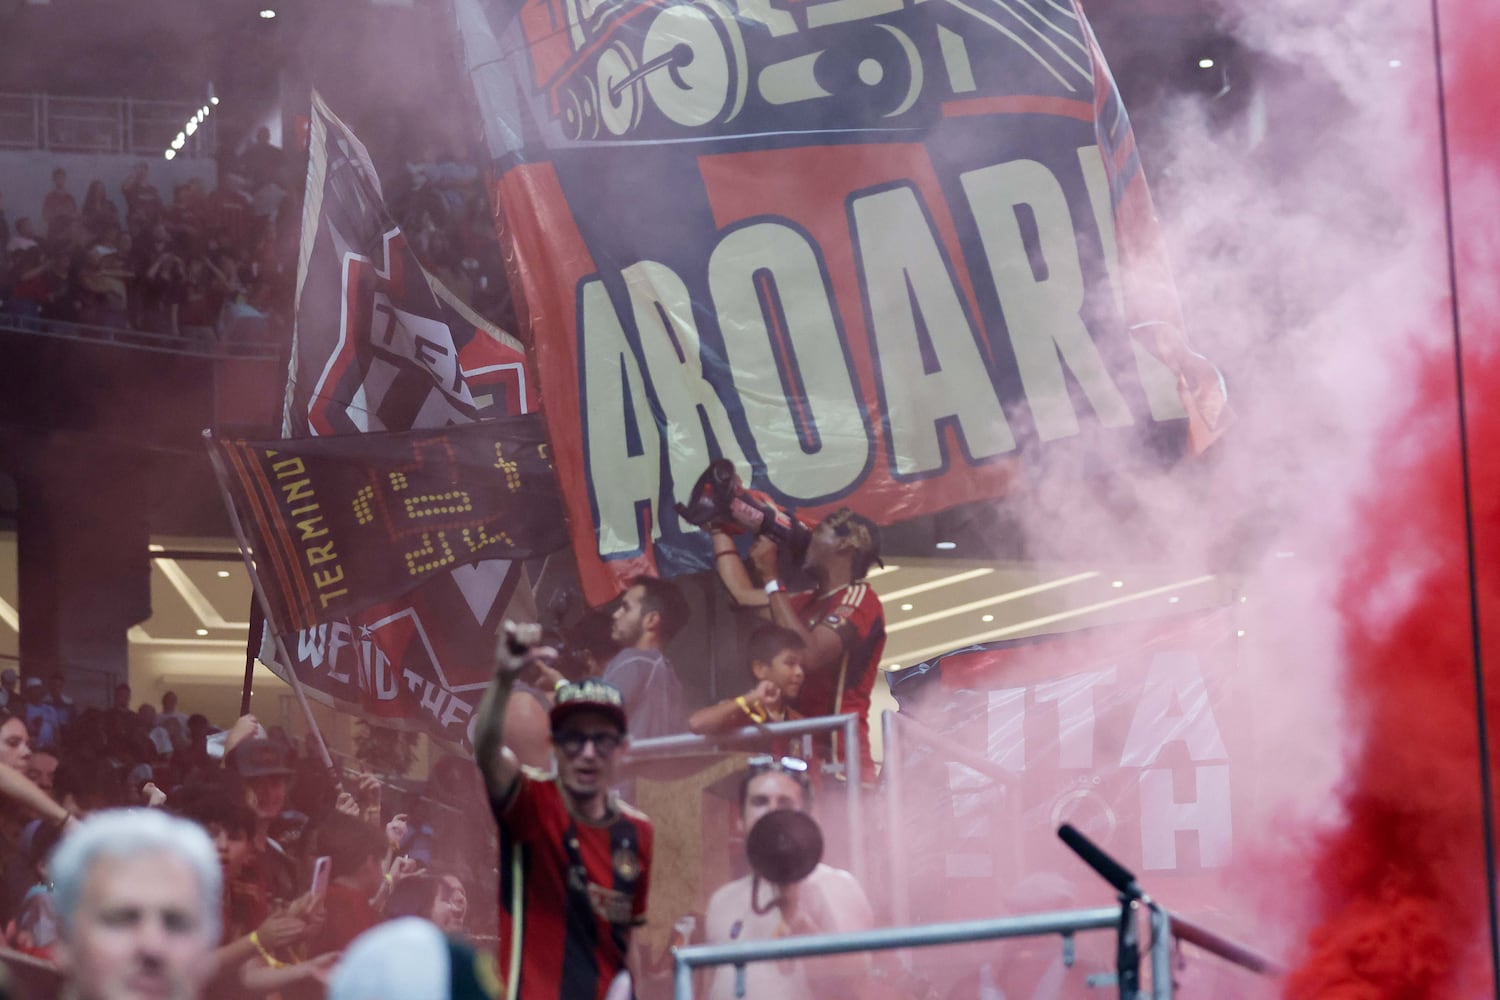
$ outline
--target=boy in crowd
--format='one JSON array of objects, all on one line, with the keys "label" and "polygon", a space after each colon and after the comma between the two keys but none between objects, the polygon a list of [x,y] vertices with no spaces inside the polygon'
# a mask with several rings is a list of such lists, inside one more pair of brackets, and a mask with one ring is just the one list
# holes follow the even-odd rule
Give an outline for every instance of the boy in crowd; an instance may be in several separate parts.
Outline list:
[{"label": "boy in crowd", "polygon": [[694,733],[703,734],[724,732],[755,724],[786,721],[803,718],[793,706],[802,688],[805,677],[802,659],[805,645],[799,634],[780,626],[767,624],[756,627],[748,640],[747,651],[755,684],[748,692],[696,711],[689,719],[689,727]]}]

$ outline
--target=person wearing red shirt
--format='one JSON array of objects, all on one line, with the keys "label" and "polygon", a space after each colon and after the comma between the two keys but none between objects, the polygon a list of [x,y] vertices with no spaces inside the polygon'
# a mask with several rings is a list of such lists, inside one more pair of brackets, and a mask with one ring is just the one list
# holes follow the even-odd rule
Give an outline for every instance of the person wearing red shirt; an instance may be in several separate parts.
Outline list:
[{"label": "person wearing red shirt", "polygon": [[510,1000],[603,1000],[618,977],[627,974],[632,929],[645,920],[654,832],[648,817],[620,801],[610,790],[628,726],[619,689],[593,678],[559,686],[550,719],[557,771],[548,774],[522,765],[504,742],[504,710],[519,672],[543,651],[530,651],[507,636],[501,643],[495,675],[476,714],[475,755],[500,832],[500,969]]},{"label": "person wearing red shirt", "polygon": [[[873,783],[876,774],[870,753],[869,720],[870,699],[886,637],[882,603],[864,577],[879,558],[879,530],[872,521],[843,507],[823,520],[813,532],[802,565],[817,583],[813,590],[789,595],[777,578],[777,545],[768,536],[760,536],[750,550],[750,558],[764,587],[755,587],[743,563],[738,558],[720,558],[736,553],[732,537],[716,527],[713,531],[716,569],[738,606],[765,608],[772,621],[798,634],[804,642],[802,664],[807,676],[795,705],[806,718],[853,712],[861,718],[858,754],[862,782]],[[841,759],[837,738],[819,741],[833,761]]]}]

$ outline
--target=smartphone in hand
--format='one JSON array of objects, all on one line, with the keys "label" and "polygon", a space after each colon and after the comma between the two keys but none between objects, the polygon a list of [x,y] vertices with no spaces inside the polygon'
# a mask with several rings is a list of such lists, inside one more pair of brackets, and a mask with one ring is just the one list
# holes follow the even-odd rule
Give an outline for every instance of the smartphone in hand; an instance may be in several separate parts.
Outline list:
[{"label": "smartphone in hand", "polygon": [[314,863],[310,892],[316,898],[322,898],[327,892],[331,876],[331,856],[319,856]]}]

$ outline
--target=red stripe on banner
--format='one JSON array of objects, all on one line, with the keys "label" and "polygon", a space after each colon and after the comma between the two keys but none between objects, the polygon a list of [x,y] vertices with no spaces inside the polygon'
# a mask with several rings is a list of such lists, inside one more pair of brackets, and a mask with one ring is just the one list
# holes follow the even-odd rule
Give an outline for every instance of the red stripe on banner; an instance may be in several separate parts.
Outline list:
[{"label": "red stripe on banner", "polygon": [[[605,563],[599,559],[583,449],[582,402],[579,380],[578,317],[573,298],[581,280],[598,269],[578,228],[552,164],[536,163],[514,168],[496,183],[494,201],[509,224],[506,230],[514,252],[511,273],[521,286],[526,307],[517,314],[532,326],[527,338],[534,346],[545,419],[563,498],[580,581],[591,604],[603,603],[623,589],[621,580],[639,574],[655,575],[655,561],[648,555]],[[539,319],[555,325],[544,332],[536,329]]]},{"label": "red stripe on banner", "polygon": [[805,432],[813,428],[806,402],[806,387],[800,377],[800,370],[795,362],[795,354],[782,321],[784,313],[777,308],[778,298],[774,293],[769,276],[762,273],[756,275],[755,282],[770,333],[773,351],[781,358],[781,370],[786,373],[787,400],[794,413],[799,437],[804,447],[810,445]]},{"label": "red stripe on banner", "polygon": [[[279,523],[274,492],[259,462],[245,445],[233,442],[227,449],[237,477],[246,489],[247,498],[250,502],[250,513],[257,526],[257,533],[267,548],[268,561],[278,583],[277,591],[283,611],[287,616],[302,620],[312,617],[311,594],[300,574],[296,572],[295,549],[278,527]],[[277,622],[280,627],[288,627],[290,621]]]},{"label": "red stripe on banner", "polygon": [[1065,98],[1030,96],[1005,96],[998,97],[974,98],[945,102],[941,106],[944,117],[959,117],[998,114],[1041,114],[1067,117],[1090,123],[1094,122],[1094,106],[1089,102]]}]

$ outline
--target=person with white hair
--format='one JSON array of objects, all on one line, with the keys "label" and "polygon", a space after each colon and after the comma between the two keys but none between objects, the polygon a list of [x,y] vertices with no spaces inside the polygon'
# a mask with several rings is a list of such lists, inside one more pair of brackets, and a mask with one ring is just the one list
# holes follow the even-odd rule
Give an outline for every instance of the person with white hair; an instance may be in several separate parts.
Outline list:
[{"label": "person with white hair", "polygon": [[217,851],[205,831],[193,822],[155,810],[135,809],[98,812],[77,826],[54,850],[49,863],[60,934],[56,955],[69,987],[65,994],[74,1000],[196,1000],[214,969],[214,951],[219,939],[221,874]]},{"label": "person with white hair", "polygon": [[333,973],[328,992],[328,1000],[496,1000],[501,989],[493,955],[477,953],[465,943],[447,936],[431,921],[418,917],[402,917],[387,922],[361,935],[352,943]]}]

